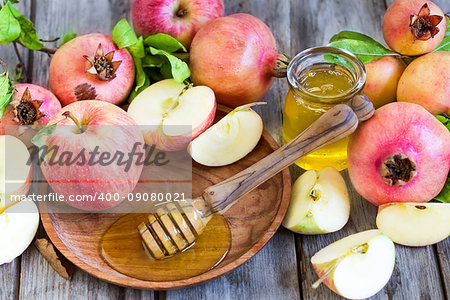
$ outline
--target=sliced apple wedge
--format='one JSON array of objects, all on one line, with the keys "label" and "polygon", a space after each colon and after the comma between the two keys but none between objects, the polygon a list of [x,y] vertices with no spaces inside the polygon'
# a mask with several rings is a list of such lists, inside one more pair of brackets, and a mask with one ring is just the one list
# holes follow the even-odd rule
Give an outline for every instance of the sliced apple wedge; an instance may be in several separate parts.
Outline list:
[{"label": "sliced apple wedge", "polygon": [[27,194],[31,184],[32,168],[30,161],[30,155],[27,148],[23,142],[14,136],[6,135],[0,135],[0,198],[0,213],[17,201],[20,201],[20,197]]},{"label": "sliced apple wedge", "polygon": [[216,109],[216,102],[214,93],[209,87],[203,86],[196,86],[181,84],[172,79],[167,79],[158,82],[150,86],[139,94],[132,102],[129,106],[127,111],[137,124],[142,126],[145,142],[150,145],[154,144],[158,149],[173,151],[185,149],[191,140],[196,137],[208,128],[213,122]]},{"label": "sliced apple wedge", "polygon": [[350,213],[350,201],[346,185],[344,180],[340,173],[335,169],[331,167],[327,167],[320,171],[310,170],[301,175],[296,181],[292,188],[291,198],[287,213],[283,221],[283,226],[295,232],[305,234],[316,234],[333,232],[341,229],[347,223]]},{"label": "sliced apple wedge", "polygon": [[311,258],[311,262],[320,279],[312,286],[316,289],[322,281],[332,290],[336,293],[346,298],[353,299],[363,299],[373,296],[383,288],[389,280],[392,274],[395,263],[395,247],[392,241],[379,230],[368,230],[348,236],[329,245],[318,252]]},{"label": "sliced apple wedge", "polygon": [[442,241],[450,235],[450,203],[389,203],[380,206],[376,220],[377,227],[397,244],[408,246],[424,246],[433,244]]},{"label": "sliced apple wedge", "polygon": [[261,137],[263,130],[263,123],[261,117],[254,111],[250,107],[256,103],[238,107],[224,117],[191,142],[188,147],[188,152],[195,161],[203,165],[210,166],[222,166],[234,163],[244,157],[254,149]]},{"label": "sliced apple wedge", "polygon": [[34,202],[28,201],[22,201],[8,208],[0,216],[0,265],[10,262],[25,251],[35,236],[39,223],[39,212]]}]

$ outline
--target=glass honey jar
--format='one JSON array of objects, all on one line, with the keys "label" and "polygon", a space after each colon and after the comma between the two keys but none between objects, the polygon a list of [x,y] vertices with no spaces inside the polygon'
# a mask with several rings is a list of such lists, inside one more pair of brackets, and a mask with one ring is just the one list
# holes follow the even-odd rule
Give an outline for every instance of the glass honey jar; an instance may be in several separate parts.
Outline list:
[{"label": "glass honey jar", "polygon": [[[287,68],[287,76],[290,89],[286,97],[283,118],[283,142],[287,143],[308,127],[324,113],[335,105],[348,102],[353,96],[361,92],[364,87],[366,76],[364,64],[353,54],[344,50],[332,47],[314,47],[301,52],[292,59]],[[302,168],[308,170],[313,169],[318,170],[328,166],[334,167],[339,170],[347,169],[347,148],[349,136],[315,151],[297,161],[296,164]]]}]

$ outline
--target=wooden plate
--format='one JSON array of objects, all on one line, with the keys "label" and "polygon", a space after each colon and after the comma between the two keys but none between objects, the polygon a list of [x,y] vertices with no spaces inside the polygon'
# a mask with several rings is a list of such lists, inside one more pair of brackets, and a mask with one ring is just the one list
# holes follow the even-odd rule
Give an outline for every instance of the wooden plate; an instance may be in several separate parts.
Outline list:
[{"label": "wooden plate", "polygon": [[[263,248],[277,230],[286,212],[289,201],[291,185],[289,172],[287,168],[242,198],[224,214],[231,228],[232,245],[227,257],[215,268],[203,274],[184,280],[160,282],[145,281],[129,277],[116,271],[103,261],[100,255],[99,246],[102,235],[106,230],[121,215],[113,214],[72,214],[42,213],[41,217],[45,230],[53,243],[71,262],[92,275],[108,282],[127,287],[143,289],[168,289],[185,287],[211,280],[232,271],[247,261]],[[229,166],[212,168],[193,163],[193,197],[200,196],[203,190],[207,187],[228,178],[263,158],[279,147],[268,132],[264,131],[261,139],[255,149],[243,159]],[[215,122],[223,117],[231,109],[218,105]]]}]

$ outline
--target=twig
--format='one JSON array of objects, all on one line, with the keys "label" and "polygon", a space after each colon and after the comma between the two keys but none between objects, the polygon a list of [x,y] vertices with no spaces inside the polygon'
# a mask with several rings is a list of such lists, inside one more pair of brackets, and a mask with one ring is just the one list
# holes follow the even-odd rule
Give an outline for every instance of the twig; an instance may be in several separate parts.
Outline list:
[{"label": "twig", "polygon": [[0,64],[2,67],[5,73],[9,72],[8,71],[7,67],[3,60],[0,58]]},{"label": "twig", "polygon": [[19,61],[20,65],[23,69],[23,73],[24,71],[26,82],[28,79],[28,72],[26,66],[23,61],[20,53],[17,46],[17,42],[15,41],[14,40],[13,45],[14,49],[17,57]]},{"label": "twig", "polygon": [[[43,46],[40,50],[36,50],[47,54],[50,56],[54,54],[57,50],[56,48],[51,48]],[[25,47],[27,46],[24,46],[19,40],[18,42],[21,46]],[[17,42],[12,42],[15,43]]]},{"label": "twig", "polygon": [[56,38],[50,40],[42,39],[38,39],[42,42],[55,42],[59,40],[60,38],[61,37],[56,37]]}]

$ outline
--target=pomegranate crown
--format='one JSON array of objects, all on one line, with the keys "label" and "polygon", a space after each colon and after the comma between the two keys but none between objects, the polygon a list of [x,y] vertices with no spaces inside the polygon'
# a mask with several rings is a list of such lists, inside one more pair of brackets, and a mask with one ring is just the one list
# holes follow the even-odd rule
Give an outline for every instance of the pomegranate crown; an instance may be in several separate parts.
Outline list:
[{"label": "pomegranate crown", "polygon": [[13,121],[14,121],[21,125],[33,125],[41,118],[45,116],[39,109],[43,102],[42,100],[33,100],[30,92],[27,87],[20,100],[16,100],[12,101],[14,116]]},{"label": "pomegranate crown", "polygon": [[440,31],[437,26],[442,20],[444,16],[435,15],[431,15],[431,13],[427,3],[425,3],[421,8],[417,15],[413,14],[410,15],[410,22],[409,26],[414,37],[414,41],[419,40],[425,41],[429,39],[434,37]]},{"label": "pomegranate crown", "polygon": [[91,63],[91,67],[85,72],[92,74],[97,75],[100,80],[110,81],[116,77],[116,71],[119,67],[122,61],[112,61],[114,56],[115,51],[111,51],[105,55],[102,46],[100,42],[94,55],[94,56],[90,57],[86,55],[82,56]]}]

